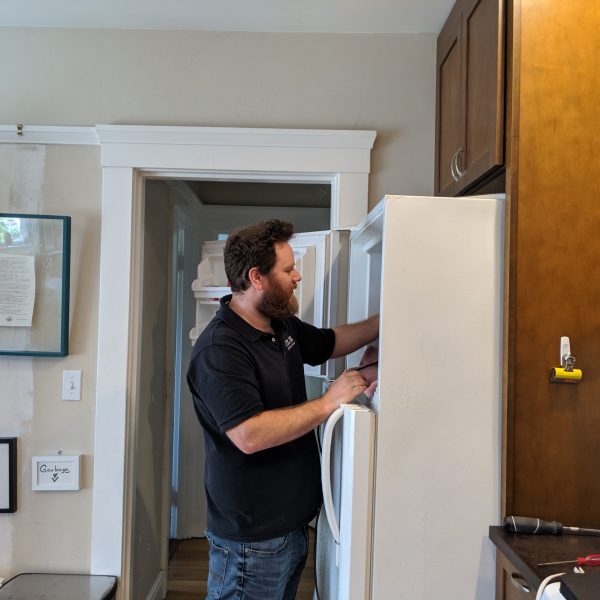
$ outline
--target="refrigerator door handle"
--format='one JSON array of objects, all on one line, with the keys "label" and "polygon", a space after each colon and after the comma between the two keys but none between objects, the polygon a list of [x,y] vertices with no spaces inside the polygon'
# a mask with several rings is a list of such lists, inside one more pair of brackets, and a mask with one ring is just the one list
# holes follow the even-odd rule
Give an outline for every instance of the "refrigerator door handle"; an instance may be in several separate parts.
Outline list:
[{"label": "refrigerator door handle", "polygon": [[323,435],[321,462],[321,477],[323,496],[323,501],[325,512],[330,529],[336,544],[340,545],[340,533],[333,503],[331,480],[331,451],[333,431],[336,424],[343,415],[343,407],[341,406],[333,412],[326,423]]}]

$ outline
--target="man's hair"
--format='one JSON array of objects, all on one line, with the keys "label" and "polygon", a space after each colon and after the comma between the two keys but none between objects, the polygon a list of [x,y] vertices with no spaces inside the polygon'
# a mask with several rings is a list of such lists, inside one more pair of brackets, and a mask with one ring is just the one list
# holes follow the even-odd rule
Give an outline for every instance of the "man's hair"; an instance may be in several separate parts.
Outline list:
[{"label": "man's hair", "polygon": [[248,274],[253,267],[257,268],[262,275],[267,275],[274,265],[276,260],[275,244],[279,242],[287,242],[293,234],[293,225],[289,222],[273,219],[246,226],[235,230],[228,237],[224,251],[224,258],[225,270],[232,292],[244,292],[250,285]]}]

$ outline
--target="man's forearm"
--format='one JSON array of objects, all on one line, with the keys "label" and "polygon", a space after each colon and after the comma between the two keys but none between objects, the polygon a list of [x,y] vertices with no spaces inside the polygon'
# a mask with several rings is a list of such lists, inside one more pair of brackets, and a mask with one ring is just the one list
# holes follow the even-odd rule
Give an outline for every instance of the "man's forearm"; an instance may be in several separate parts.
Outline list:
[{"label": "man's forearm", "polygon": [[327,419],[340,404],[349,402],[367,388],[367,383],[362,375],[358,371],[351,369],[342,373],[329,387],[324,395],[316,399],[288,408],[267,410],[252,417],[240,423],[226,432],[229,438],[236,447],[244,453],[249,454],[286,443],[300,437],[313,429]]},{"label": "man's forearm", "polygon": [[292,407],[267,410],[241,422],[227,431],[227,435],[234,445],[245,454],[250,454],[289,442],[298,438],[321,424],[339,405],[351,401],[364,391],[368,385],[364,377],[356,369],[349,369],[341,374],[321,397]]},{"label": "man's forearm", "polygon": [[375,315],[365,320],[357,323],[334,327],[335,337],[335,344],[332,358],[344,356],[375,340],[378,336],[379,330],[379,315]]},{"label": "man's forearm", "polygon": [[250,454],[288,442],[298,438],[315,428],[326,419],[333,411],[331,406],[324,397],[321,397],[290,408],[267,410],[241,423],[227,432],[229,438],[243,453]]}]

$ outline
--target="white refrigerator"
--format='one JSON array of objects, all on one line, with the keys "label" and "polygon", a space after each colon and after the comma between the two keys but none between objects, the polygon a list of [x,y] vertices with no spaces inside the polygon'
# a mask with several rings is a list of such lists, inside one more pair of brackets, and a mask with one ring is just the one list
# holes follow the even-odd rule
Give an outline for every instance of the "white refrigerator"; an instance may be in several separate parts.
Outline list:
[{"label": "white refrigerator", "polygon": [[[502,333],[503,313],[504,206],[503,197],[467,197],[457,198],[386,196],[350,235],[348,322],[354,322],[379,312],[380,318],[378,388],[369,406],[349,405],[335,412],[324,427],[322,457],[325,507],[317,523],[316,589],[314,597],[323,600],[491,600],[494,596],[495,552],[487,537],[488,525],[497,523],[500,515]],[[362,352],[348,356],[348,366],[357,366]]]}]

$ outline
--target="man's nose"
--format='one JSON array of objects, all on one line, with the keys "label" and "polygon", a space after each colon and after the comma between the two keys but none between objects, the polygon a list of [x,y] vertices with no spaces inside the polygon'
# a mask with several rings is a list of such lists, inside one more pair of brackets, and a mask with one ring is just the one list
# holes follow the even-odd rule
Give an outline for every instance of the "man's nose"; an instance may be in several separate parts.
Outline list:
[{"label": "man's nose", "polygon": [[300,274],[297,270],[294,270],[294,281],[297,282],[301,281],[302,278]]}]

